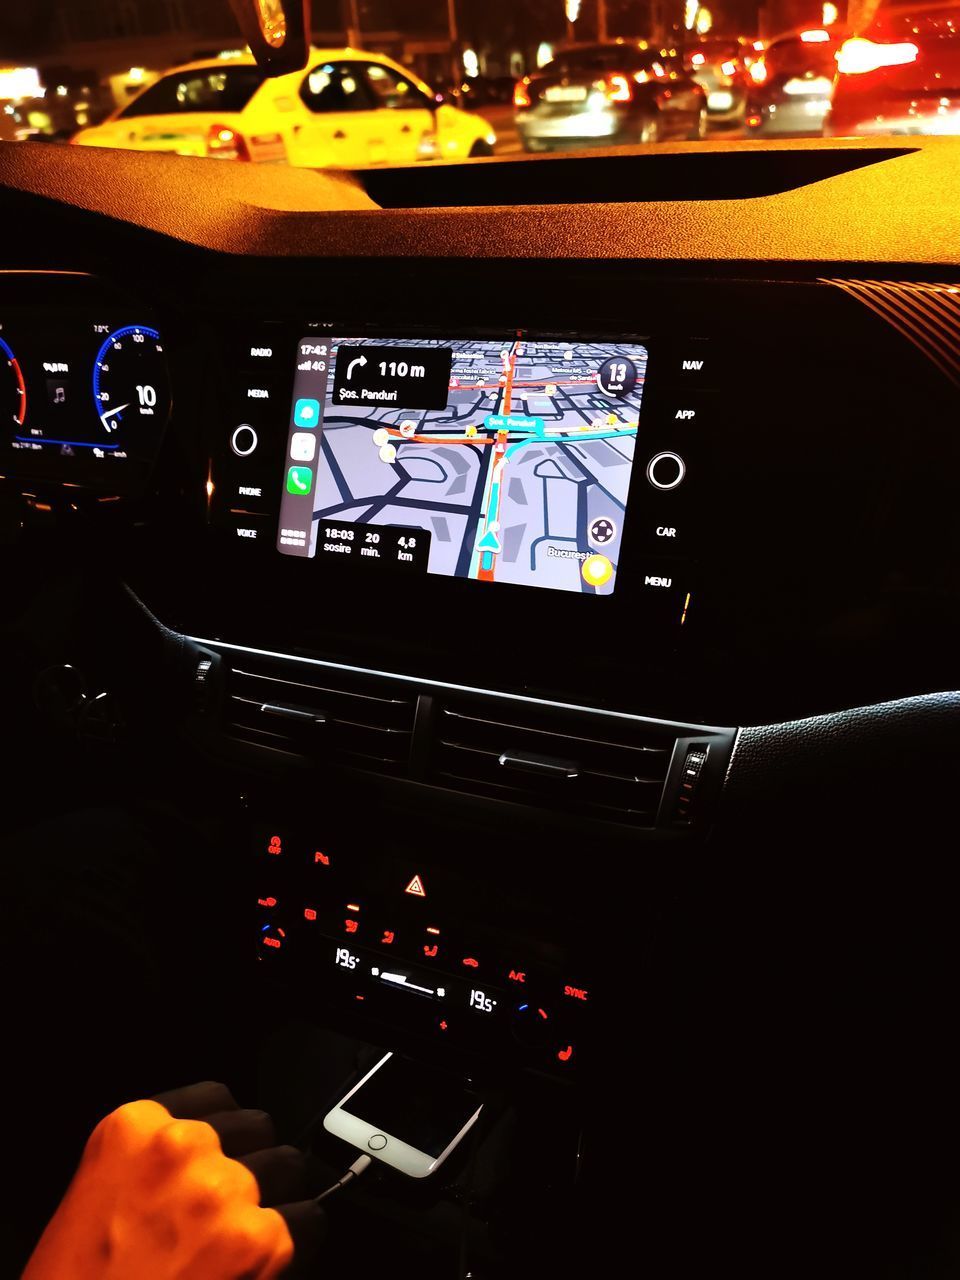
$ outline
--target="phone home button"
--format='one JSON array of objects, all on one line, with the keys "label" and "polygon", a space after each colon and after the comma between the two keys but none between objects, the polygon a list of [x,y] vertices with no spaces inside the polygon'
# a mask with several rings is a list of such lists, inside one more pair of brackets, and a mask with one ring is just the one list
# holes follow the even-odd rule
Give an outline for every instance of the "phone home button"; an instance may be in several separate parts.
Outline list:
[{"label": "phone home button", "polygon": [[386,1136],[378,1133],[371,1136],[368,1140],[367,1147],[373,1151],[381,1151],[387,1146],[388,1140]]}]

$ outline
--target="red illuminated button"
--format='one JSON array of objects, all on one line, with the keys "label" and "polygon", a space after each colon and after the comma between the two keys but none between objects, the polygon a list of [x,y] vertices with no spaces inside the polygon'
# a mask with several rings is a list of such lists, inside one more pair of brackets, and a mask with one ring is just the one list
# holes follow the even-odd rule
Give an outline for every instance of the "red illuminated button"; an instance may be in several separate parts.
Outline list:
[{"label": "red illuminated button", "polygon": [[431,958],[436,957],[438,953],[438,948],[437,944],[430,945],[428,944],[424,944],[423,951],[424,956]]},{"label": "red illuminated button", "polygon": [[309,921],[316,921],[317,917],[317,910],[310,908],[304,908],[304,918]]},{"label": "red illuminated button", "polygon": [[330,865],[330,857],[317,849],[313,856],[314,864],[329,867]]},{"label": "red illuminated button", "polygon": [[479,963],[474,957],[466,957],[462,959],[462,964],[467,967],[475,969],[479,967]]},{"label": "red illuminated button", "polygon": [[589,998],[589,990],[569,985],[565,985],[563,989],[563,993],[565,997],[577,1000],[581,1002],[588,1002]]},{"label": "red illuminated button", "polygon": [[519,983],[524,984],[526,983],[526,971],[511,969],[508,974],[509,980]]},{"label": "red illuminated button", "polygon": [[344,922],[345,931],[349,934],[354,934],[358,932],[359,925],[357,921],[348,917]]},{"label": "red illuminated button", "polygon": [[405,889],[405,893],[414,896],[425,898],[426,893],[423,881],[420,875],[416,874],[410,881]]},{"label": "red illuminated button", "polygon": [[272,948],[281,948],[281,942],[279,939],[271,937],[263,937],[263,945]]},{"label": "red illuminated button", "polygon": [[574,1050],[572,1045],[568,1044],[565,1048],[560,1049],[557,1054],[558,1060],[562,1062],[569,1062],[573,1055]]},{"label": "red illuminated button", "polygon": [[380,940],[380,945],[384,946],[393,945],[395,938],[395,932],[391,930],[384,930]]},{"label": "red illuminated button", "polygon": [[272,835],[269,839],[267,846],[267,853],[274,856],[280,856],[283,851],[283,843],[280,835]]},{"label": "red illuminated button", "polygon": [[274,897],[260,897],[258,900],[258,905],[262,907],[269,908],[276,906],[278,900]]}]

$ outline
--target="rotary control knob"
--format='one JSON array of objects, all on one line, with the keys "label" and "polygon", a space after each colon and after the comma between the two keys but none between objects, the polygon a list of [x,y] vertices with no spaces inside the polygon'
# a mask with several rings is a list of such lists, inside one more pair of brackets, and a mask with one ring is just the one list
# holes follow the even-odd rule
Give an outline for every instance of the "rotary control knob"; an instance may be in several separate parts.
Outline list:
[{"label": "rotary control knob", "polygon": [[554,1019],[549,1009],[534,999],[524,1000],[515,1007],[513,1019],[513,1029],[516,1039],[522,1044],[532,1047],[541,1047],[549,1041],[553,1031]]},{"label": "rotary control knob", "polygon": [[647,479],[653,487],[662,491],[668,491],[677,488],[682,482],[686,474],[686,465],[679,455],[670,451],[665,451],[655,455],[648,463],[646,470]]},{"label": "rotary control knob", "polygon": [[277,921],[271,920],[259,927],[258,953],[261,958],[273,958],[280,955],[286,949],[288,938],[287,932]]}]

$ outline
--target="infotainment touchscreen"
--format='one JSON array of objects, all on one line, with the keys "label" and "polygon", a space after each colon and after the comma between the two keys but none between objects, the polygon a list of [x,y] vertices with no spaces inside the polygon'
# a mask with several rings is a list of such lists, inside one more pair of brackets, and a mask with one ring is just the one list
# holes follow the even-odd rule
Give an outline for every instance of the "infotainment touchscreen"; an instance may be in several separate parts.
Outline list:
[{"label": "infotainment touchscreen", "polygon": [[647,349],[638,342],[506,339],[311,337],[300,340],[284,471],[277,549],[286,555],[352,562],[357,574],[388,566],[395,573],[444,575],[487,583],[507,583],[602,595],[615,589],[647,362]]}]

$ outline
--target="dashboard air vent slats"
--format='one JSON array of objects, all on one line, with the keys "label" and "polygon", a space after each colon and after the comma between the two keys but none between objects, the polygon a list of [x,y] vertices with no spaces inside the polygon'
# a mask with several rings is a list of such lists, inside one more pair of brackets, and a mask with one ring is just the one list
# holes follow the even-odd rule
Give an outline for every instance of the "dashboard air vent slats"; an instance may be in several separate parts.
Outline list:
[{"label": "dashboard air vent slats", "polygon": [[586,815],[639,825],[654,825],[676,738],[669,730],[619,717],[605,717],[530,704],[503,707],[503,719],[491,718],[496,706],[461,699],[438,704],[430,781],[467,791],[557,809],[570,809]]},{"label": "dashboard air vent slats", "polygon": [[227,713],[231,735],[247,742],[310,757],[322,755],[350,766],[390,774],[405,774],[408,766],[417,696],[346,672],[285,667],[278,669],[245,656],[243,663],[230,670]]}]

